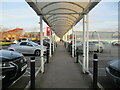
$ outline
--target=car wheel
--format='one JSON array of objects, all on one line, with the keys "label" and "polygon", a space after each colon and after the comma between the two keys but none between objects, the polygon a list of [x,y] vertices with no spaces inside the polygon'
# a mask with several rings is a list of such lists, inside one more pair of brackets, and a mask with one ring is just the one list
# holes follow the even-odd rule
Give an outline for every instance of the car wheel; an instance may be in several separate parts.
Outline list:
[{"label": "car wheel", "polygon": [[36,56],[40,56],[40,50],[36,50],[35,53]]},{"label": "car wheel", "polygon": [[100,52],[98,48],[97,50],[98,54],[99,52],[102,53],[103,52],[103,48],[101,46],[100,48]]},{"label": "car wheel", "polygon": [[102,53],[103,52],[103,48],[101,46],[100,48],[100,53]]},{"label": "car wheel", "polygon": [[12,49],[10,49],[10,51],[15,51]]}]

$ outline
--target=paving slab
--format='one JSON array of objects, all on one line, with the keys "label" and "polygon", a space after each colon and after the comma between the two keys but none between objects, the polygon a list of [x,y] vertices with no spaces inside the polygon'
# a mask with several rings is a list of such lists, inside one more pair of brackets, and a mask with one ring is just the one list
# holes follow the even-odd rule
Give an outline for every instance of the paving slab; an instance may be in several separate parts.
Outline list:
[{"label": "paving slab", "polygon": [[45,73],[43,74],[39,73],[36,78],[36,87],[34,88],[92,88],[92,80],[88,74],[83,74],[82,72],[82,68],[79,63],[74,63],[74,59],[72,58],[64,47],[63,44],[60,43],[57,48],[55,53],[51,59],[50,58],[50,63],[45,66]]}]

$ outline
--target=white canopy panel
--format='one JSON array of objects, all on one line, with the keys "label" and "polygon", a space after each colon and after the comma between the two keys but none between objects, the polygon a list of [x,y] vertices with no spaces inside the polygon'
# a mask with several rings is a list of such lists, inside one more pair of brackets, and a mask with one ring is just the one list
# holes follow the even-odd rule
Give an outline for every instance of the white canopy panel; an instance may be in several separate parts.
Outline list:
[{"label": "white canopy panel", "polygon": [[[86,0],[88,1],[86,2],[69,2],[69,0],[67,1],[59,1],[53,0],[57,2],[43,2],[36,0],[26,0],[26,1],[34,10],[38,15],[42,15],[43,16],[43,20],[47,23],[58,36],[61,37],[74,26],[78,22],[82,19],[83,15],[88,13],[93,7],[99,3],[100,2],[93,2],[95,0],[90,1],[92,0]],[[51,0],[46,0],[49,1]],[[75,0],[71,0],[73,1]]]}]

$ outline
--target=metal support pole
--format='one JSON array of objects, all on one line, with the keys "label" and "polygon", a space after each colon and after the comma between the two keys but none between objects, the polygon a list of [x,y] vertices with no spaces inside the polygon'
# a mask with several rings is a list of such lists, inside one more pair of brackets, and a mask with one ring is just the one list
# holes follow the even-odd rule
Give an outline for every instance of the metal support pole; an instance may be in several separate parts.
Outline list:
[{"label": "metal support pole", "polygon": [[34,90],[35,88],[35,57],[31,57],[30,68],[31,66],[31,90]]},{"label": "metal support pole", "polygon": [[53,56],[53,51],[54,49],[53,50],[54,46],[53,42],[54,44],[53,37],[51,34],[51,42],[52,40],[51,45],[52,43],[51,50],[52,48],[51,53]]},{"label": "metal support pole", "polygon": [[100,36],[98,32],[97,33],[98,37],[99,47],[99,54],[100,52]]},{"label": "metal support pole", "polygon": [[[71,53],[69,54],[72,55],[71,50],[72,52],[71,47],[71,45],[69,44],[69,50],[67,50]],[[69,35],[68,39],[69,43],[71,40],[70,39],[70,31],[68,31],[68,37]]]},{"label": "metal support pole", "polygon": [[74,57],[74,31],[72,27],[72,57]]},{"label": "metal support pole", "polygon": [[56,35],[54,35],[54,52],[56,48]]},{"label": "metal support pole", "polygon": [[75,57],[76,55],[77,46],[76,48],[76,42],[77,36],[76,38],[76,33],[74,33],[75,35]]},{"label": "metal support pole", "polygon": [[66,50],[67,48],[67,43],[68,45],[67,40],[67,32],[65,36],[66,36]]},{"label": "metal support pole", "polygon": [[51,50],[51,42],[52,44],[51,37],[52,31],[50,29],[50,48],[49,46],[50,51],[49,49],[50,53],[49,52],[51,58],[52,55]]},{"label": "metal support pole", "polygon": [[85,73],[85,66],[86,54],[86,37],[85,24],[85,14],[83,17],[83,73]]},{"label": "metal support pole", "polygon": [[97,88],[97,84],[98,76],[98,55],[95,53],[93,57],[94,58],[93,63],[93,87],[96,88]]},{"label": "metal support pole", "polygon": [[43,39],[42,32],[43,34],[43,29],[42,16],[40,16],[40,41],[41,45],[40,43],[41,47],[41,72],[44,73],[44,64],[43,51]]},{"label": "metal support pole", "polygon": [[86,16],[86,38],[87,36],[86,43],[87,43],[86,48],[86,71],[88,74],[89,70],[89,29],[88,22],[89,24],[88,19],[88,13]]},{"label": "metal support pole", "polygon": [[47,56],[46,54],[47,58],[47,61],[45,62],[49,63],[49,45],[47,45]]},{"label": "metal support pole", "polygon": [[65,41],[65,36],[63,36],[63,41]]},{"label": "metal support pole", "polygon": [[79,56],[78,47],[76,50],[76,63],[78,63]]},{"label": "metal support pole", "polygon": [[55,50],[55,40],[53,35],[53,53]]}]

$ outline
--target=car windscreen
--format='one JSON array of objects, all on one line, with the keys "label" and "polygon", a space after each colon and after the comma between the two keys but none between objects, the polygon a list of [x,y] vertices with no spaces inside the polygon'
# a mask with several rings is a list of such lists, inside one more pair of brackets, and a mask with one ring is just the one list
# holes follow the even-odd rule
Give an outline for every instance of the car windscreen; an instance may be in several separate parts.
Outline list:
[{"label": "car windscreen", "polygon": [[28,40],[26,38],[22,38],[21,40]]},{"label": "car windscreen", "polygon": [[81,43],[81,41],[76,41],[76,43]]},{"label": "car windscreen", "polygon": [[40,45],[39,44],[32,42],[31,43],[32,45],[36,46]]},{"label": "car windscreen", "polygon": [[100,42],[92,41],[94,42],[89,42],[89,44],[98,44]]}]

